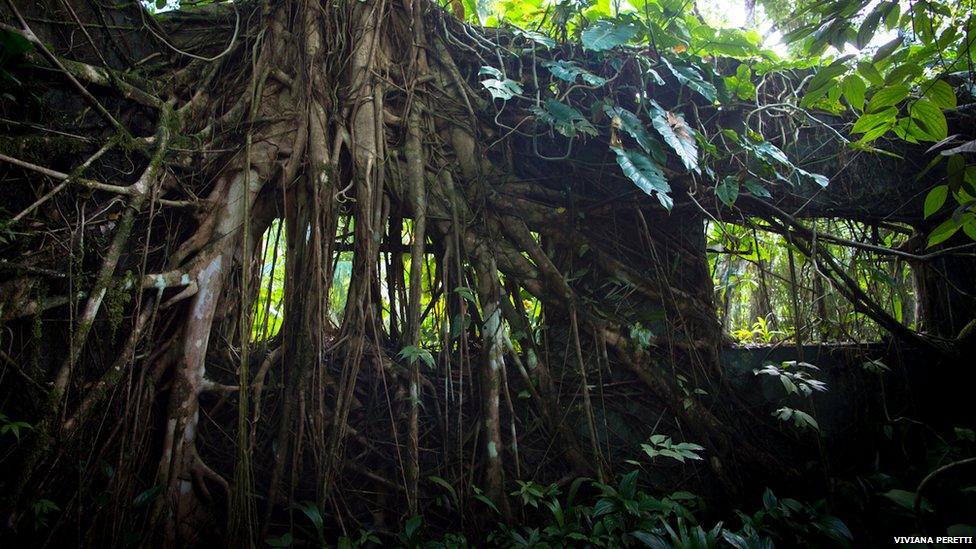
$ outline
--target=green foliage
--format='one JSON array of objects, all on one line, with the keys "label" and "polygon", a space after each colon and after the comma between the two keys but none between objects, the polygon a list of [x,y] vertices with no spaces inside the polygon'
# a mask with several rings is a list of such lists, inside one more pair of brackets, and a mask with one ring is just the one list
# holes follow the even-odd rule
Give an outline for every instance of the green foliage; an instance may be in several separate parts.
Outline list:
[{"label": "green foliage", "polygon": [[[900,489],[892,489],[880,495],[902,508],[913,513],[914,513],[914,505],[917,493]],[[927,512],[933,511],[931,504],[923,497],[920,502],[920,510]]]},{"label": "green foliage", "polygon": [[[519,489],[512,493],[524,513],[532,519],[527,524],[517,525],[498,522],[477,545],[505,548],[546,547],[618,547],[623,546],[703,549],[717,547],[772,549],[775,539],[787,546],[796,546],[805,541],[821,544],[849,545],[853,537],[843,521],[823,511],[821,502],[811,505],[790,498],[778,499],[768,488],[764,494],[762,508],[750,515],[738,512],[742,527],[734,530],[721,521],[707,527],[700,517],[705,509],[701,498],[693,493],[680,491],[657,497],[639,488],[639,472],[635,470],[620,476],[612,483],[603,483],[584,478],[576,478],[565,491],[555,484],[545,486],[531,482],[519,482]],[[415,515],[407,520],[395,540],[398,546],[413,548],[459,548],[472,546],[467,537],[452,531],[435,538],[423,517]],[[358,541],[340,541],[339,547],[360,547],[365,545],[363,535],[370,534],[369,542],[382,543],[374,534],[364,531]]]},{"label": "green foliage", "polygon": [[740,187],[738,179],[732,176],[725,176],[716,187],[715,193],[717,198],[724,204],[727,206],[732,207],[738,197]]},{"label": "green foliage", "polygon": [[880,375],[886,372],[890,371],[890,368],[879,359],[875,359],[862,363],[862,367],[864,370],[877,375]]},{"label": "green foliage", "polygon": [[21,35],[4,29],[0,29],[0,83],[5,84],[21,85],[22,83],[11,71],[15,69],[25,54],[33,50],[33,44]]},{"label": "green foliage", "polygon": [[313,502],[306,501],[306,502],[294,504],[295,509],[300,510],[312,525],[314,529],[315,537],[320,547],[326,546],[326,534],[324,518],[321,511],[317,505]]},{"label": "green foliage", "polygon": [[793,395],[811,396],[815,392],[822,392],[826,390],[826,384],[810,377],[808,371],[819,371],[817,367],[809,363],[792,361],[787,361],[779,365],[767,364],[763,368],[754,370],[754,375],[768,375],[779,379],[787,393]]},{"label": "green foliage", "polygon": [[596,87],[603,86],[607,80],[600,76],[594,74],[578,66],[575,62],[563,60],[544,61],[542,65],[549,69],[552,75],[564,81],[571,83],[575,83],[580,79],[588,85]]},{"label": "green foliage", "polygon": [[677,153],[685,168],[691,171],[700,172],[698,164],[699,162],[694,130],[686,122],[683,115],[663,109],[656,101],[651,100],[649,104],[652,112],[652,123],[654,127],[660,134],[668,145]]},{"label": "green foliage", "polygon": [[771,414],[781,421],[788,422],[792,421],[795,427],[801,430],[810,429],[819,431],[819,425],[813,417],[807,413],[800,410],[788,407],[781,407]]},{"label": "green foliage", "polygon": [[22,431],[33,430],[33,426],[30,423],[22,421],[13,421],[4,413],[0,412],[0,436],[10,434],[20,443]]},{"label": "green foliage", "polygon": [[750,515],[739,512],[739,517],[743,524],[741,532],[753,534],[766,534],[773,540],[785,546],[850,546],[853,540],[853,536],[846,524],[838,518],[825,511],[823,502],[807,504],[791,498],[777,498],[773,492],[767,488],[762,497],[762,509]]},{"label": "green foliage", "polygon": [[510,79],[505,77],[501,71],[493,67],[487,66],[483,66],[479,71],[479,75],[487,75],[491,77],[481,81],[481,85],[488,90],[493,99],[507,100],[518,95],[522,94],[523,90],[520,84]]},{"label": "green foliage", "polygon": [[741,329],[733,331],[732,334],[739,342],[758,342],[766,344],[773,343],[778,337],[786,335],[784,331],[772,329],[770,324],[766,317],[757,317],[751,328],[752,329]]},{"label": "green foliage", "polygon": [[33,516],[33,527],[36,532],[48,527],[48,522],[51,515],[61,511],[58,505],[52,501],[47,499],[39,499],[31,505],[31,513]]},{"label": "green foliage", "polygon": [[653,331],[645,327],[639,321],[630,327],[629,333],[630,339],[636,343],[641,349],[647,349],[651,346],[654,336]]},{"label": "green foliage", "polygon": [[653,460],[658,457],[667,457],[678,461],[684,463],[686,459],[695,460],[700,460],[702,459],[698,452],[704,450],[704,447],[693,443],[682,442],[678,443],[673,442],[670,437],[663,435],[657,434],[650,437],[649,442],[641,445],[642,450]]},{"label": "green foliage", "polygon": [[550,125],[558,132],[567,137],[573,137],[580,133],[591,135],[597,135],[597,130],[580,111],[564,103],[553,99],[548,99],[540,106],[533,107],[532,111],[537,115],[539,121]]},{"label": "green foliage", "polygon": [[605,19],[601,19],[582,32],[581,39],[584,48],[595,51],[604,51],[625,44],[637,35],[641,30],[632,22],[613,21]]},{"label": "green foliage", "polygon": [[[711,224],[707,232],[709,257],[719,318],[732,337],[743,343],[771,343],[793,340],[799,335],[806,341],[867,341],[881,337],[883,330],[857,310],[829,284],[817,283],[820,275],[816,264],[793,249],[796,284],[791,284],[790,243],[782,236],[764,231],[764,223],[749,221],[747,225]],[[828,239],[832,236],[849,240],[873,239],[875,235],[871,227],[841,220],[820,220],[801,222],[821,236],[818,245],[829,252],[866,294],[870,296],[892,317],[914,327],[913,305],[915,298],[910,266],[890,256],[833,244]],[[879,246],[896,247],[907,241],[909,230],[880,230],[876,232]],[[754,179],[747,179],[741,183],[739,198],[746,190],[757,197],[766,190]],[[797,294],[798,312],[794,311],[793,292]]]},{"label": "green foliage", "polygon": [[424,532],[424,524],[423,517],[419,516],[415,516],[408,519],[405,524],[403,531],[398,536],[399,541],[404,547],[412,549],[416,548],[423,547],[423,540],[422,535]]},{"label": "green foliage", "polygon": [[[946,79],[968,72],[971,80],[976,29],[971,6],[946,0],[925,0],[904,5],[894,1],[842,0],[836,2],[809,4],[806,9],[810,19],[787,34],[784,39],[796,45],[808,56],[820,56],[830,47],[839,52],[857,52],[836,59],[818,71],[807,87],[800,105],[834,111],[837,105],[826,99],[837,86],[857,118],[850,132],[861,137],[853,146],[863,149],[883,137],[890,137],[910,143],[941,143],[948,138],[946,113],[957,108],[956,92]],[[933,246],[946,241],[961,230],[976,239],[976,218],[973,214],[974,203],[967,197],[976,194],[976,185],[969,181],[969,192],[961,188],[964,178],[958,177],[953,189],[966,195],[957,198],[959,208],[931,229],[928,245]],[[934,217],[949,196],[949,188],[939,185],[929,193],[924,206],[924,217]],[[969,166],[960,158],[956,172],[965,173]]]},{"label": "green foliage", "polygon": [[419,359],[429,368],[435,368],[435,364],[434,359],[430,351],[411,345],[401,349],[397,356],[405,360],[411,365]]},{"label": "green foliage", "polygon": [[650,154],[654,161],[659,164],[667,162],[659,142],[652,138],[646,129],[644,123],[637,115],[622,107],[605,106],[604,111],[607,116],[611,118],[611,129],[617,129],[618,128],[623,130],[632,137],[645,153]]},{"label": "green foliage", "polygon": [[[683,490],[656,497],[641,488],[639,470],[618,476],[615,482],[604,483],[585,478],[576,478],[566,487],[518,480],[518,489],[511,493],[524,516],[530,519],[523,525],[501,522],[497,509],[476,485],[471,487],[476,500],[483,500],[500,519],[476,545],[504,548],[543,547],[612,547],[629,546],[702,548],[725,547],[770,549],[775,541],[789,547],[808,543],[849,545],[853,537],[844,522],[824,511],[822,502],[807,504],[791,498],[778,499],[769,488],[764,492],[761,508],[750,515],[736,511],[742,526],[735,530],[721,521],[708,526],[701,522],[706,509],[700,496]],[[433,533],[438,529],[421,516],[406,518],[401,531],[387,538],[365,528],[355,537],[340,537],[335,545],[342,548],[355,548],[394,543],[399,547],[432,549],[469,547],[473,544],[460,532]],[[328,546],[321,513],[313,503],[295,505],[312,523],[314,530],[303,528],[264,540],[271,547],[306,545]],[[459,501],[450,483],[434,482],[450,492],[452,505]],[[685,457],[694,453],[695,445],[688,445]]]},{"label": "green foliage", "polygon": [[673,201],[669,194],[671,190],[661,168],[647,155],[637,150],[625,150],[615,146],[614,151],[617,156],[617,161],[625,175],[635,183],[645,193],[656,196],[661,204],[669,211],[673,206]]}]

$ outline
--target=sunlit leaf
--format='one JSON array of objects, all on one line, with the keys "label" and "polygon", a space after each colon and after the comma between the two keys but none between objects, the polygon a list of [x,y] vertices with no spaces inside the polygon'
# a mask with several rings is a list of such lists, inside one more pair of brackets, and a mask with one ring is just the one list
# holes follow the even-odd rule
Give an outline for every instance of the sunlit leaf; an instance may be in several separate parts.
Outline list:
[{"label": "sunlit leaf", "polygon": [[863,80],[858,75],[850,74],[843,79],[842,84],[843,94],[849,105],[857,111],[863,111],[864,107],[866,87]]},{"label": "sunlit leaf", "polygon": [[957,105],[957,100],[955,92],[951,86],[942,80],[936,80],[923,87],[924,93],[924,97],[940,108],[945,109],[954,109]]},{"label": "sunlit leaf", "polygon": [[595,51],[604,51],[626,43],[638,34],[639,28],[634,24],[629,22],[625,23],[621,23],[605,19],[601,19],[583,31],[581,38],[584,48]]}]

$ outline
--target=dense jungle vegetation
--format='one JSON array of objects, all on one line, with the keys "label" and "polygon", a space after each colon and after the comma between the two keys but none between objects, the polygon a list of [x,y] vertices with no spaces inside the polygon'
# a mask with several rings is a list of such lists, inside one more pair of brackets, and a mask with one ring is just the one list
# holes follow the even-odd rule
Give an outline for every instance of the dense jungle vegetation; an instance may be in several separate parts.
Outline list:
[{"label": "dense jungle vegetation", "polygon": [[38,0],[1,0],[0,19],[0,542],[4,547],[835,547],[887,547],[900,536],[968,538],[976,535],[976,407],[972,406],[976,336],[976,30],[973,0]]}]

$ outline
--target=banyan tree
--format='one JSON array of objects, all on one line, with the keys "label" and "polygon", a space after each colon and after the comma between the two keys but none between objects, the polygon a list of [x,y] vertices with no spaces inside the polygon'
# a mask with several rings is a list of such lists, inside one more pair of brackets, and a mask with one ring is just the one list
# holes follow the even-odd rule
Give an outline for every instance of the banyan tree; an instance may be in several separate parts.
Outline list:
[{"label": "banyan tree", "polygon": [[[975,128],[967,75],[946,76],[953,100],[942,129],[920,125],[929,137],[857,147],[856,116],[801,102],[802,93],[836,75],[831,66],[751,71],[735,51],[706,55],[671,45],[666,32],[634,14],[582,25],[569,8],[559,33],[507,26],[483,27],[464,22],[464,7],[419,0],[276,0],[206,3],[157,14],[138,2],[7,0],[0,8],[0,135],[0,351],[3,413],[2,538],[20,546],[252,545],[292,540],[296,522],[315,527],[318,544],[373,531],[362,543],[384,543],[420,515],[429,533],[466,532],[473,544],[495,525],[529,520],[515,493],[528,482],[568,489],[577,477],[610,483],[632,469],[646,440],[686,458],[646,469],[640,486],[663,492],[686,486],[720,509],[740,508],[766,485],[825,487],[797,455],[825,455],[817,434],[798,435],[732,386],[722,351],[731,344],[719,320],[706,246],[706,224],[757,226],[788,241],[791,268],[800,261],[856,314],[879,328],[879,355],[919,357],[946,377],[958,375],[974,345],[974,248],[963,230],[929,247],[931,232],[953,212],[930,213],[928,191],[949,177],[949,193],[973,184],[966,168]],[[909,324],[872,296],[832,251],[841,245],[910,265],[917,317]],[[821,219],[845,219],[867,228],[867,239],[849,239],[817,230]],[[966,177],[946,175],[945,151],[955,148]],[[750,98],[731,87],[736,75]],[[878,237],[897,234],[897,247]]]}]

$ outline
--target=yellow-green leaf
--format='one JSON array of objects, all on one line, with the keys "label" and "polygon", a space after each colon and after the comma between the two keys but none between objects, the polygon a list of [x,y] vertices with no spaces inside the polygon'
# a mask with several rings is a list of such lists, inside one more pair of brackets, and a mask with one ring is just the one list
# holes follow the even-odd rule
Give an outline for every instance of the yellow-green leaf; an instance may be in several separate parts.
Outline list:
[{"label": "yellow-green leaf", "polygon": [[957,100],[954,89],[949,84],[942,80],[936,80],[923,87],[924,93],[924,97],[929,100],[937,106],[944,109],[954,109],[957,105]]},{"label": "yellow-green leaf", "polygon": [[854,74],[850,74],[844,78],[842,83],[843,91],[843,95],[852,108],[858,111],[863,111],[864,107],[865,95],[866,87],[862,79],[858,76]]},{"label": "yellow-green leaf", "polygon": [[945,203],[948,196],[948,185],[939,185],[928,192],[925,200],[923,209],[924,217],[927,218],[938,211]]}]

